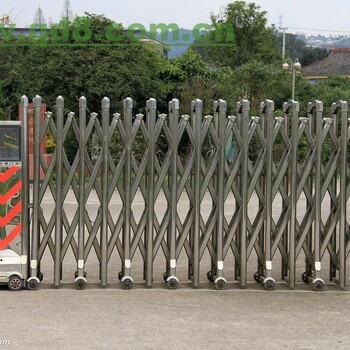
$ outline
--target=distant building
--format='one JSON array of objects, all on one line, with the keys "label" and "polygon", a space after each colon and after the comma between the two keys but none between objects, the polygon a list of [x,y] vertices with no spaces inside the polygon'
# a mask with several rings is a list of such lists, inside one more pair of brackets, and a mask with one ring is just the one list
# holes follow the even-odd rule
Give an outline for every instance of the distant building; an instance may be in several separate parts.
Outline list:
[{"label": "distant building", "polygon": [[302,73],[305,79],[309,80],[311,84],[312,83],[329,78],[331,76],[350,77],[350,48],[333,48],[326,59],[316,62],[302,68]]}]

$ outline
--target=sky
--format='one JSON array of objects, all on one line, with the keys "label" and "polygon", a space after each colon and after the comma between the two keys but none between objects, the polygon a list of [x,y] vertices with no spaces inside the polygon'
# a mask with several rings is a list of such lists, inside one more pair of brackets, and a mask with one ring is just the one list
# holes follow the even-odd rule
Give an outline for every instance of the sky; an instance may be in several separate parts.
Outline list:
[{"label": "sky", "polygon": [[[160,0],[70,0],[73,13],[77,15],[83,15],[85,11],[90,13],[103,14],[117,22],[122,23],[126,27],[133,23],[142,23],[147,29],[151,23],[175,23],[180,27],[191,29],[198,23],[209,23],[210,13],[217,13],[231,1],[223,0],[174,0],[170,1]],[[318,33],[326,35],[331,34],[345,35],[350,34],[350,0],[255,0],[254,2],[260,6],[262,10],[267,11],[269,24],[274,24],[278,27],[282,22],[282,26],[288,28],[287,32],[298,33],[303,33],[307,35]],[[0,0],[0,16],[10,14],[12,21],[18,26],[26,26],[32,23],[37,9],[40,4],[47,22],[51,16],[52,22],[57,22],[61,16],[64,0]],[[317,29],[313,31],[309,29]]]}]

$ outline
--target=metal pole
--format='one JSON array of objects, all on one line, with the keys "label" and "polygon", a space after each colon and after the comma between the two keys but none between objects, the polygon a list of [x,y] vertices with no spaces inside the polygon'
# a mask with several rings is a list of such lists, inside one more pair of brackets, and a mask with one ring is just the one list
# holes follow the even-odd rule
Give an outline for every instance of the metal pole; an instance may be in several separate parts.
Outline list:
[{"label": "metal pole", "polygon": [[201,100],[197,99],[192,102],[192,124],[194,135],[195,145],[195,149],[194,151],[195,155],[193,187],[194,187],[194,218],[193,241],[193,274],[192,278],[194,287],[199,287],[199,277],[200,261],[199,252],[200,226],[201,212],[200,214],[201,198],[200,194],[201,190],[201,135],[202,113],[203,105]]},{"label": "metal pole", "polygon": [[28,278],[29,271],[28,266],[28,260],[30,239],[29,212],[29,164],[28,133],[28,99],[26,96],[22,96],[21,99],[22,116],[21,131],[21,151],[22,173],[22,190],[21,194],[22,206],[22,227],[21,248],[22,262],[25,266],[22,266],[22,273],[25,280]]},{"label": "metal pole", "polygon": [[40,120],[42,100],[40,96],[37,95],[33,100],[34,110],[35,108],[34,121],[34,164],[33,175],[34,173],[33,182],[33,221],[32,238],[30,272],[30,277],[38,277],[38,252],[40,241]]},{"label": "metal pole", "polygon": [[156,145],[155,136],[156,112],[157,104],[155,99],[152,98],[147,101],[146,105],[148,137],[149,138],[148,149],[149,158],[148,158],[147,181],[148,200],[147,207],[146,245],[146,282],[147,286],[151,286],[153,278],[153,246],[154,224],[154,204],[155,198],[154,194],[155,180],[155,149]]},{"label": "metal pole", "polygon": [[125,157],[124,176],[123,180],[124,188],[124,215],[123,238],[123,242],[124,254],[122,263],[123,265],[122,276],[121,280],[122,284],[125,289],[131,289],[133,281],[130,276],[131,261],[130,250],[131,222],[131,206],[132,202],[131,197],[131,165],[132,143],[131,137],[132,133],[132,114],[133,102],[131,98],[124,99],[124,117],[125,139]]},{"label": "metal pole", "polygon": [[340,164],[340,187],[339,198],[340,216],[339,239],[339,286],[344,289],[346,285],[346,232],[347,228],[346,217],[347,207],[346,209],[347,195],[346,191],[347,183],[347,158],[348,136],[348,102],[344,101],[337,101],[332,107],[332,112],[336,115],[340,110],[341,122],[341,128],[340,145],[341,149]]},{"label": "metal pole", "polygon": [[341,149],[340,172],[340,224],[339,247],[339,284],[341,288],[345,288],[346,284],[346,244],[345,240],[347,227],[346,219],[347,215],[347,202],[346,198],[347,178],[347,164],[348,132],[348,102],[342,101],[341,104]]},{"label": "metal pole", "polygon": [[78,236],[78,277],[84,277],[84,267],[85,263],[84,254],[84,247],[85,225],[84,221],[85,205],[85,154],[86,140],[85,136],[86,130],[86,113],[87,103],[85,97],[80,97],[79,102],[79,163],[79,176],[80,174],[79,183],[79,213]]},{"label": "metal pole", "polygon": [[298,102],[292,101],[287,102],[289,103],[284,103],[284,113],[287,114],[291,110],[292,114],[291,121],[292,125],[291,136],[291,158],[290,165],[291,163],[290,190],[290,206],[291,210],[290,223],[289,251],[289,284],[290,288],[295,288],[295,276],[296,264],[295,260],[296,250],[296,236],[297,214],[297,173],[298,141],[299,115],[299,111],[300,107]]},{"label": "metal pole", "polygon": [[169,259],[166,274],[168,287],[173,289],[177,287],[178,283],[178,280],[176,276],[176,265],[177,261],[176,256],[176,233],[177,229],[176,225],[177,215],[177,199],[178,195],[177,186],[177,168],[178,146],[178,133],[179,111],[179,100],[173,99],[169,104],[169,127],[171,135],[171,142],[170,146],[171,152],[171,163],[169,169],[169,181],[171,197],[170,206],[170,220],[168,228],[167,238],[169,249]]},{"label": "metal pole", "polygon": [[[288,275],[288,252],[289,230],[289,225],[287,224],[285,228],[282,240],[282,244],[285,248],[286,254],[285,258],[282,258],[281,275],[283,281]],[[283,200],[283,212],[287,212],[290,207],[290,203],[289,199],[290,193],[290,171],[287,170],[284,177],[283,182],[283,187],[285,188],[287,196],[286,200]],[[288,115],[284,114],[283,119],[284,119],[283,126],[289,141],[291,140],[290,126],[291,124],[289,121]],[[288,152],[291,154],[291,144],[290,142],[288,147],[287,145]],[[288,167],[290,170],[290,165]]]},{"label": "metal pole", "polygon": [[272,204],[273,200],[272,195],[272,173],[273,151],[273,140],[274,106],[274,102],[270,100],[266,100],[263,106],[263,111],[265,115],[266,129],[266,147],[267,151],[266,158],[266,202],[266,218],[265,241],[265,268],[266,270],[264,283],[266,289],[274,289],[274,281],[272,278],[272,260],[271,247],[272,225]]},{"label": "metal pole", "polygon": [[323,282],[320,277],[321,271],[320,241],[321,237],[321,207],[322,203],[321,190],[321,181],[322,149],[322,135],[323,113],[323,103],[320,101],[314,101],[314,113],[316,113],[316,135],[315,139],[316,143],[316,149],[315,172],[315,215],[314,238],[314,281],[313,279],[314,286],[317,290],[323,288]]},{"label": "metal pole", "polygon": [[285,58],[285,54],[286,38],[286,28],[283,28],[283,37],[282,52],[282,57],[284,61]]},{"label": "metal pole", "polygon": [[56,197],[55,220],[56,223],[55,228],[55,246],[54,269],[54,284],[56,288],[60,285],[61,273],[61,259],[62,237],[63,226],[62,223],[62,204],[63,176],[63,135],[64,113],[64,100],[62,96],[58,96],[56,100],[57,120],[56,150]]},{"label": "metal pole", "polygon": [[239,104],[239,111],[237,112],[241,114],[241,125],[242,147],[241,175],[240,179],[241,205],[241,217],[240,232],[241,236],[240,243],[241,256],[240,267],[240,284],[241,288],[246,288],[247,280],[247,234],[248,226],[247,228],[248,210],[248,163],[249,141],[249,124],[250,102],[247,100],[242,100]]},{"label": "metal pole", "polygon": [[102,200],[101,207],[102,213],[102,223],[100,235],[101,247],[101,286],[106,288],[107,284],[107,254],[108,232],[108,160],[109,138],[109,118],[110,102],[109,98],[105,97],[102,101],[101,105],[102,109],[102,129],[103,133],[102,140],[102,153],[101,176]]},{"label": "metal pole", "polygon": [[224,205],[225,201],[224,194],[224,187],[225,165],[225,148],[226,144],[225,133],[226,122],[227,102],[223,100],[219,100],[215,106],[218,110],[218,126],[219,150],[218,168],[217,181],[217,214],[216,237],[216,254],[217,258],[216,265],[216,280],[214,281],[216,289],[224,289],[226,286],[226,281],[223,277],[224,262],[223,249],[224,221]]}]

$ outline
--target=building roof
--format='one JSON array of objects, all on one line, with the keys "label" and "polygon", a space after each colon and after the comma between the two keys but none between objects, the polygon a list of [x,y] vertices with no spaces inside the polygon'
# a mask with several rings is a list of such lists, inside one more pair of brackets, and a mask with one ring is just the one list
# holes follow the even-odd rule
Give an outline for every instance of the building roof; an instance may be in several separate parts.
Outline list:
[{"label": "building roof", "polygon": [[304,78],[309,79],[326,78],[331,75],[348,76],[350,77],[350,48],[333,48],[326,59],[311,64],[302,68],[302,71]]}]

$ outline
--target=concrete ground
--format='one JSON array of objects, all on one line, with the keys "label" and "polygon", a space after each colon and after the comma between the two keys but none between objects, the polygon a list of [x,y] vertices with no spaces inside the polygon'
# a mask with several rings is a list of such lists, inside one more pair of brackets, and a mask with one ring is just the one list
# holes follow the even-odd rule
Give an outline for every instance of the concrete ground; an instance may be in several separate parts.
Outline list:
[{"label": "concrete ground", "polygon": [[0,333],[0,340],[10,340],[10,345],[0,345],[0,348],[17,349],[243,349],[247,350],[264,349],[322,350],[339,349],[348,350],[350,346],[350,293],[338,291],[321,292],[278,290],[274,291],[229,289],[225,291],[214,291],[206,288],[194,289],[183,286],[175,291],[155,287],[151,289],[137,287],[129,291],[125,291],[116,286],[111,285],[105,290],[92,285],[83,291],[74,290],[73,285],[66,285],[58,290],[44,286],[38,291],[9,292],[5,289],[1,291],[1,313],[2,325]]},{"label": "concrete ground", "polygon": [[[327,283],[324,292],[313,292],[312,286],[301,283],[300,273],[304,267],[304,257],[300,256],[298,263],[298,287],[290,291],[285,282],[278,280],[280,261],[278,255],[274,260],[274,272],[277,282],[276,291],[266,291],[258,284],[253,282],[253,274],[256,270],[256,258],[253,253],[248,262],[249,286],[243,291],[233,279],[233,254],[225,259],[225,276],[229,282],[226,291],[216,291],[206,279],[206,272],[210,266],[209,254],[204,256],[201,263],[201,287],[195,290],[187,280],[187,254],[180,257],[178,264],[180,285],[178,290],[167,290],[162,280],[166,260],[161,252],[154,265],[155,285],[148,289],[142,282],[142,259],[138,253],[133,260],[134,289],[127,291],[123,290],[117,280],[117,274],[120,269],[120,259],[116,253],[112,256],[108,272],[108,287],[103,289],[98,283],[98,261],[93,255],[87,262],[88,282],[87,290],[77,291],[73,285],[76,262],[70,250],[65,258],[63,266],[63,283],[58,290],[53,287],[53,263],[47,248],[42,261],[42,269],[45,275],[43,283],[37,291],[10,292],[5,285],[0,287],[1,311],[0,349],[187,349],[234,349],[241,350],[270,349],[317,350],[350,349],[350,290],[342,291],[335,284]],[[67,212],[71,217],[76,210],[75,199],[70,196],[66,199],[72,203]],[[54,204],[49,197],[44,207],[48,215]],[[97,212],[97,202],[90,201],[91,211]],[[121,204],[117,199],[112,203],[117,211]],[[323,272],[327,277],[327,256]],[[251,209],[258,203],[253,199]],[[183,211],[187,206],[180,206]],[[274,208],[278,211],[278,203]]]}]

